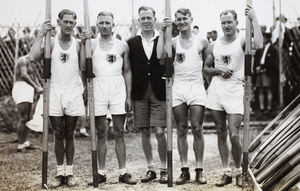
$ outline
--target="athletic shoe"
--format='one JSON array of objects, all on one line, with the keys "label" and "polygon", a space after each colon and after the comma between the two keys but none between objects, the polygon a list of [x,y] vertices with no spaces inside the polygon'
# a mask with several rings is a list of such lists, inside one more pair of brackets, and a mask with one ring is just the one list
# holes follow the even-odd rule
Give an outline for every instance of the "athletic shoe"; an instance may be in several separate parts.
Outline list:
[{"label": "athletic shoe", "polygon": [[232,177],[225,174],[224,174],[221,179],[220,182],[216,183],[216,186],[221,187],[222,187],[228,184],[232,183]]},{"label": "athletic shoe", "polygon": [[166,184],[168,182],[167,173],[166,171],[161,171],[160,176],[160,181],[159,179],[160,184]]},{"label": "athletic shoe", "polygon": [[155,174],[157,173],[151,170],[149,170],[149,172],[148,170],[146,174],[141,180],[141,182],[145,182],[143,183],[148,182],[152,180],[157,178],[156,177],[157,175]]},{"label": "athletic shoe", "polygon": [[197,169],[196,170],[196,178],[195,176],[196,182],[198,182],[200,184],[207,184],[207,181],[203,174],[203,170]]},{"label": "athletic shoe", "polygon": [[132,179],[131,175],[128,173],[123,174],[125,175],[120,175],[119,178],[119,182],[126,183],[127,184],[131,184],[132,185],[137,183],[137,181]]},{"label": "athletic shoe", "polygon": [[66,178],[66,184],[70,187],[72,187],[76,185],[76,183],[75,179],[73,175],[70,175],[66,176],[65,180]]},{"label": "athletic shoe", "polygon": [[53,188],[57,188],[63,185],[64,183],[65,185],[65,177],[61,175],[57,176],[56,176],[54,181],[52,185]]},{"label": "athletic shoe", "polygon": [[181,168],[182,173],[181,173],[180,177],[176,180],[176,184],[178,185],[185,184],[189,179],[190,181],[190,176],[189,169],[187,168]]}]

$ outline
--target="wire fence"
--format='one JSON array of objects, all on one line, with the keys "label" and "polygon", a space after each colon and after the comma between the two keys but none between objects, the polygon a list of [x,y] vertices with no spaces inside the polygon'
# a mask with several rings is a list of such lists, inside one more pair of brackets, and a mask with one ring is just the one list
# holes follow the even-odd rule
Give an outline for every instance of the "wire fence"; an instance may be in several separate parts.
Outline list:
[{"label": "wire fence", "polygon": [[[6,95],[10,95],[12,90],[13,82],[14,67],[17,59],[21,56],[28,54],[33,43],[38,33],[40,26],[22,26],[15,24],[11,26],[0,26],[0,69],[0,96]],[[295,23],[288,23],[293,27],[285,30],[284,41],[282,49],[283,61],[282,63],[283,73],[279,78],[285,78],[279,81],[283,84],[284,92],[284,97],[286,104],[287,104],[300,93],[300,31],[300,27]],[[137,23],[134,23],[134,25],[123,22],[120,22],[115,24],[113,31],[113,35],[123,41],[127,40],[136,34],[138,27]],[[35,72],[40,80],[41,81],[43,63],[34,63]],[[74,37],[80,39],[83,28],[83,26],[77,26],[74,31]],[[94,38],[98,35],[97,27],[92,26],[91,29],[93,35],[92,38]],[[59,29],[54,27],[51,35],[55,36]],[[155,28],[159,29],[161,24],[157,23]]]}]

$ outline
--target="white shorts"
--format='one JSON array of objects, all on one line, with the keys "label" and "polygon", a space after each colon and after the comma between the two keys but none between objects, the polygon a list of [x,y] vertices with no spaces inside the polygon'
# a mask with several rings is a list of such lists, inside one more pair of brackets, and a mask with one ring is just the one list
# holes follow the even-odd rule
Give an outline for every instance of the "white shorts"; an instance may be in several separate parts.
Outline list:
[{"label": "white shorts", "polygon": [[100,116],[107,115],[109,109],[110,113],[113,115],[117,115],[126,114],[125,106],[126,96],[126,90],[125,81],[122,75],[118,76],[101,78],[94,78],[94,98],[95,112],[95,116]]},{"label": "white shorts", "polygon": [[12,97],[16,104],[23,103],[21,102],[26,102],[33,103],[34,93],[34,88],[30,85],[24,81],[16,81],[14,85],[12,91]]},{"label": "white shorts", "polygon": [[83,92],[82,85],[80,84],[70,87],[65,87],[59,86],[52,84],[50,84],[50,88],[49,107],[49,116],[63,116],[64,114],[70,116],[84,116],[85,114],[85,110],[84,101],[82,95]]},{"label": "white shorts", "polygon": [[243,98],[244,96],[244,89],[243,84],[241,81],[233,80],[225,80],[218,76],[214,76],[212,80],[210,85],[208,88],[208,92],[207,103],[206,107],[210,109],[220,111],[224,111],[228,114],[242,114],[243,116],[244,110]]},{"label": "white shorts", "polygon": [[173,88],[172,93],[173,91],[173,107],[175,107],[185,103],[189,106],[190,105],[200,105],[205,107],[206,103],[206,93],[205,88],[203,84],[201,81],[193,82],[189,81],[189,82],[176,81],[175,79],[172,89]]}]

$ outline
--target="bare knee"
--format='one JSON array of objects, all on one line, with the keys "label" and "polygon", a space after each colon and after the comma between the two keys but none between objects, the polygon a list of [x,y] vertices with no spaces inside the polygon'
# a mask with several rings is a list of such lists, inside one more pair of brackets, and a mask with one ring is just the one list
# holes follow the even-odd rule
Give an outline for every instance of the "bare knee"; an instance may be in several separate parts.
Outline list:
[{"label": "bare knee", "polygon": [[157,140],[160,141],[164,139],[165,139],[165,134],[164,129],[160,128],[156,128],[155,135]]}]

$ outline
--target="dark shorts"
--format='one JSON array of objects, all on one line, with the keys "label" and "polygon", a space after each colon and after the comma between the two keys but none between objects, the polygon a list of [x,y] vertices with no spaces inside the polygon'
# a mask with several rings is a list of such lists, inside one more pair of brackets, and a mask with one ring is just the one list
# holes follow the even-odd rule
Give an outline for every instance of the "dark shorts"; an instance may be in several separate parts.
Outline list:
[{"label": "dark shorts", "polygon": [[259,87],[271,87],[272,80],[268,75],[267,77],[266,73],[261,73],[257,75],[257,79],[256,86]]},{"label": "dark shorts", "polygon": [[138,128],[149,127],[165,127],[166,125],[166,103],[167,102],[158,100],[154,93],[150,84],[149,84],[145,94],[143,98],[140,100],[134,101],[134,126]]}]

